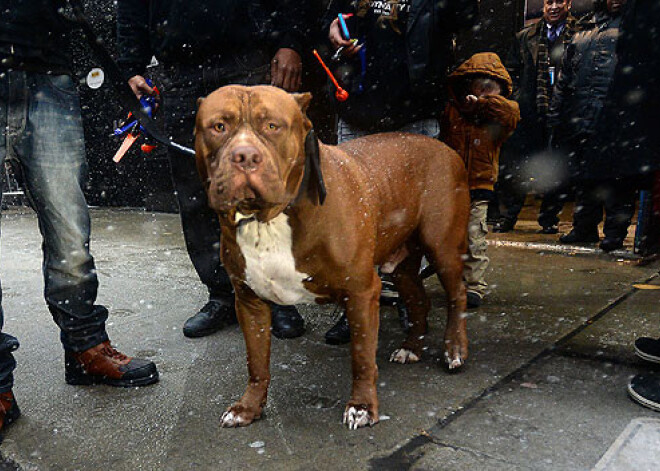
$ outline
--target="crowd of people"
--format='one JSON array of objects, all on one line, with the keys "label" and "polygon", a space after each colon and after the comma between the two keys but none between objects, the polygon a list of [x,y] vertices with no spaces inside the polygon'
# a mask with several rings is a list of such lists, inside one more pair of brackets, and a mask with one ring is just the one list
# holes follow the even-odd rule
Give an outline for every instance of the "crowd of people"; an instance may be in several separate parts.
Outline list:
[{"label": "crowd of people", "polygon": [[[502,233],[513,229],[528,191],[540,191],[528,185],[539,158],[554,171],[546,172],[539,223],[544,233],[555,234],[562,203],[574,192],[576,201],[572,232],[562,236],[564,242],[598,242],[597,227],[605,212],[603,250],[620,249],[633,216],[636,193],[660,170],[656,81],[660,79],[660,12],[657,3],[643,0],[596,0],[593,15],[579,20],[570,16],[571,0],[544,0],[542,19],[518,33],[504,62],[493,52],[478,53],[456,68],[453,57],[456,33],[478,23],[479,0],[449,0],[444,2],[345,0],[314,2],[224,0],[219,2],[171,0],[157,1],[117,0],[117,59],[136,97],[155,93],[144,77],[146,65],[156,56],[165,75],[159,87],[167,98],[161,111],[168,133],[180,144],[191,146],[197,99],[226,84],[270,84],[294,92],[303,87],[303,64],[319,32],[339,61],[335,71],[352,98],[336,106],[338,142],[372,133],[398,130],[440,138],[456,150],[467,166],[471,197],[469,243],[465,274],[469,308],[481,305],[485,292],[487,209],[497,193],[503,215],[493,229]],[[94,262],[89,250],[90,217],[83,193],[86,164],[80,105],[67,45],[71,37],[71,24],[61,14],[67,10],[67,0],[0,1],[0,163],[9,158],[19,161],[25,176],[25,188],[36,211],[43,240],[45,300],[60,330],[65,356],[65,379],[70,385],[102,383],[112,386],[144,386],[159,381],[155,363],[124,355],[112,347],[106,329],[107,309],[95,303],[98,285]],[[171,151],[169,158],[187,250],[200,280],[208,289],[208,302],[182,325],[184,336],[204,337],[236,322],[232,285],[220,261],[220,237],[217,216],[210,210],[193,161]],[[3,331],[3,313],[0,306],[0,430],[21,415],[12,391],[17,339]],[[283,339],[303,335],[305,324],[294,306],[272,306],[273,334]],[[632,380],[631,393],[660,408],[660,378],[648,375]],[[346,343],[351,338],[345,315],[326,335],[328,343]],[[635,347],[649,359],[660,362],[660,341],[645,339]],[[383,278],[385,298],[397,297],[390,280]]]}]

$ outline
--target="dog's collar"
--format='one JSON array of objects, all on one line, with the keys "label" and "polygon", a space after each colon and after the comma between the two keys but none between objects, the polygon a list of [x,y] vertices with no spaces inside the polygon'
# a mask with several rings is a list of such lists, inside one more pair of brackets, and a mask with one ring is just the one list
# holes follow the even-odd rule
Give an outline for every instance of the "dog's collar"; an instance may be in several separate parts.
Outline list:
[{"label": "dog's collar", "polygon": [[303,174],[301,182],[296,196],[292,202],[294,204],[299,201],[307,194],[314,203],[314,204],[323,205],[327,195],[326,189],[321,168],[320,157],[320,152],[318,140],[313,129],[311,129],[306,136],[304,145],[305,155]]}]

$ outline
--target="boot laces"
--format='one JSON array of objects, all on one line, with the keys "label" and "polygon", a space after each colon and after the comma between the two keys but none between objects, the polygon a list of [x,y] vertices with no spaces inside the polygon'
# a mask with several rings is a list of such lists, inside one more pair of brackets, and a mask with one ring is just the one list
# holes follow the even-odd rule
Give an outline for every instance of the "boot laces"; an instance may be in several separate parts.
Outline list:
[{"label": "boot laces", "polygon": [[110,357],[119,361],[124,361],[130,358],[126,355],[120,352],[110,345],[110,344],[106,344],[100,352],[106,356]]}]

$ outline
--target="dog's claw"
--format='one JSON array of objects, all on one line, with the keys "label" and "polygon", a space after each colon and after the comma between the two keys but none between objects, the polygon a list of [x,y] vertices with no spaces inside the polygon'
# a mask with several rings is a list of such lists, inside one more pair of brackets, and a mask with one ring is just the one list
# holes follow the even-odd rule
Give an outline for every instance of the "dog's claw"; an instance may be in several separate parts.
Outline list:
[{"label": "dog's claw", "polygon": [[373,426],[376,422],[369,414],[368,410],[362,409],[358,409],[352,406],[347,408],[343,415],[343,423],[348,426],[349,430],[356,430],[359,428],[367,426]]},{"label": "dog's claw", "polygon": [[401,348],[396,350],[391,354],[390,358],[390,362],[398,363],[402,364],[411,363],[417,363],[420,359],[416,354],[411,351],[404,348]]}]

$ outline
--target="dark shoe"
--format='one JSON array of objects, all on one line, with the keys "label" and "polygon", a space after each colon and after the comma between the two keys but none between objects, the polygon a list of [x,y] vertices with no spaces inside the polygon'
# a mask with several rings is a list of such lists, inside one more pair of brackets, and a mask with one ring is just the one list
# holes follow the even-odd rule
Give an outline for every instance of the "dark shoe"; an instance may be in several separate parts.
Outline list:
[{"label": "dark shoe", "polygon": [[271,333],[280,339],[286,339],[295,338],[303,335],[305,331],[304,321],[295,306],[287,306],[272,304],[271,307],[271,317],[272,321],[271,328]]},{"label": "dark shoe", "polygon": [[541,228],[538,232],[540,234],[557,234],[558,232],[558,226],[554,225],[550,226],[545,226]]},{"label": "dark shoe", "polygon": [[660,411],[660,375],[651,373],[643,373],[633,377],[628,386],[628,393],[633,400],[643,406],[647,407],[656,411]]},{"label": "dark shoe", "polygon": [[[2,431],[9,425],[19,418],[21,413],[12,391],[11,390],[0,394],[0,431]],[[0,436],[0,444],[2,441],[3,436]]]},{"label": "dark shoe", "polygon": [[382,287],[381,286],[380,302],[382,305],[393,306],[398,302],[399,298],[399,294],[395,287],[394,283],[390,275],[381,275]]},{"label": "dark shoe", "polygon": [[345,312],[333,327],[326,332],[325,337],[325,341],[327,344],[336,345],[345,344],[350,342],[350,331],[347,319]]},{"label": "dark shoe", "polygon": [[65,350],[65,377],[68,384],[79,385],[104,384],[119,387],[132,387],[143,386],[155,383],[160,379],[155,365],[152,361],[129,357],[119,352],[111,346],[110,341],[106,341],[83,352],[77,353]]},{"label": "dark shoe", "polygon": [[492,229],[492,232],[497,233],[505,233],[509,232],[513,230],[515,226],[515,222],[506,219],[502,219],[495,224]]},{"label": "dark shoe", "polygon": [[469,291],[467,293],[467,308],[471,309],[480,307],[482,303],[482,296],[475,292]]},{"label": "dark shoe", "polygon": [[569,244],[576,243],[594,243],[599,241],[599,237],[598,232],[582,233],[576,232],[574,228],[567,234],[565,234],[559,237],[560,242]]},{"label": "dark shoe", "polygon": [[642,337],[637,339],[636,340],[634,346],[636,355],[641,358],[650,362],[656,363],[660,364],[660,339],[655,339],[647,337]]},{"label": "dark shoe", "polygon": [[624,239],[615,237],[608,237],[606,236],[601,242],[599,246],[602,251],[606,252],[610,252],[616,250],[623,249],[623,243]]},{"label": "dark shoe", "polygon": [[226,327],[237,323],[234,300],[232,298],[225,300],[209,300],[199,312],[190,318],[184,323],[183,330],[184,336],[191,338],[203,337],[214,333]]}]

